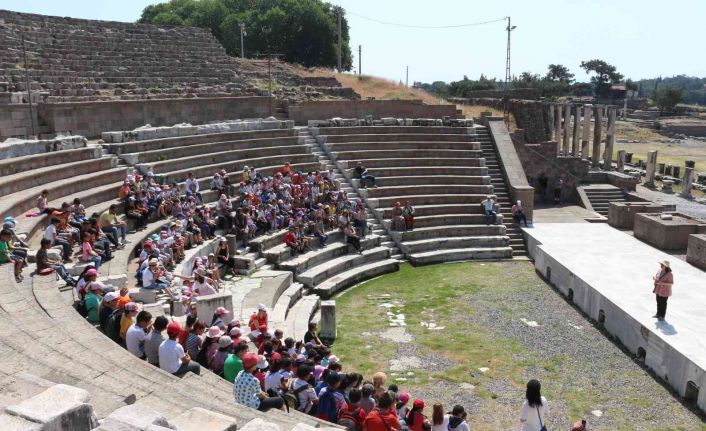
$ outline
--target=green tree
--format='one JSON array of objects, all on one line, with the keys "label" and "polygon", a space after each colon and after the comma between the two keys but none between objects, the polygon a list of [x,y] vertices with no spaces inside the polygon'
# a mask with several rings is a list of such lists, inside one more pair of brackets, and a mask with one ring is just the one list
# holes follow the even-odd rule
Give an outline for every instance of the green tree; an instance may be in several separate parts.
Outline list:
[{"label": "green tree", "polygon": [[349,29],[344,9],[319,0],[171,0],[165,3],[146,6],[138,22],[165,25],[175,25],[196,26],[210,29],[213,34],[224,46],[227,52],[232,55],[240,55],[240,25],[243,24],[247,35],[245,39],[245,53],[247,57],[254,57],[260,54],[272,53],[283,54],[284,60],[309,66],[320,66],[329,67],[336,66],[338,61],[338,14],[341,13],[342,41],[342,68],[349,71],[352,66],[352,55],[349,43]]},{"label": "green tree", "polygon": [[616,67],[602,60],[596,59],[581,62],[580,67],[587,73],[592,73],[595,75],[591,77],[591,82],[595,84],[597,96],[602,97],[607,96],[610,90],[610,84],[619,82],[623,79],[623,75],[617,72]]},{"label": "green tree", "polygon": [[677,104],[681,102],[686,97],[686,92],[682,89],[669,86],[659,89],[655,94],[654,99],[659,109],[661,114],[665,112],[673,112]]},{"label": "green tree", "polygon": [[573,82],[574,74],[570,72],[568,68],[562,65],[558,64],[550,64],[548,67],[548,71],[545,77],[546,80],[554,82],[558,82],[570,84]]}]

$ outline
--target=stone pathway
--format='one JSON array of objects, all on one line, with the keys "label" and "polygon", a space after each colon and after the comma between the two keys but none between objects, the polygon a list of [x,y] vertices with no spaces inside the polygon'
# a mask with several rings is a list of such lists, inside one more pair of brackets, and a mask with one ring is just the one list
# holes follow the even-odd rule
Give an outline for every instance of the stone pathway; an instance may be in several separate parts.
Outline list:
[{"label": "stone pathway", "polygon": [[706,219],[706,205],[701,204],[694,200],[689,200],[681,197],[677,194],[667,194],[647,188],[641,185],[637,185],[637,194],[653,202],[665,204],[676,205],[677,211],[690,216]]}]

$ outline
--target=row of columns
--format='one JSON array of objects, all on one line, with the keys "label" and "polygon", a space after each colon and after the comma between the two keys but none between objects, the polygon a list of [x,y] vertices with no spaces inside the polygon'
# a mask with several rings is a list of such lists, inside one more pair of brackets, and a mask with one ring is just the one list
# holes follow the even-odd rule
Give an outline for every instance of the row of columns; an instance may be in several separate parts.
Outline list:
[{"label": "row of columns", "polygon": [[[550,119],[553,116],[554,139],[557,143],[557,155],[581,157],[591,161],[592,168],[598,168],[602,156],[605,170],[610,170],[613,162],[612,156],[615,140],[616,108],[612,106],[596,105],[583,105],[567,103],[562,104],[558,103],[549,106]],[[604,115],[607,119],[604,153],[601,152],[603,121]],[[594,124],[592,148],[591,145],[591,124]],[[573,130],[571,128],[573,117]]]}]

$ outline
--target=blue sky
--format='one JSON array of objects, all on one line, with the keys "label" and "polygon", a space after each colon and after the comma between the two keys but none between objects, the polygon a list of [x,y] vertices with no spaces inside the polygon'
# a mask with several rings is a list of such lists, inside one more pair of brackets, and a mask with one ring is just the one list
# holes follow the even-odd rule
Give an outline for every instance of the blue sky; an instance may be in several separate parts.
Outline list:
[{"label": "blue sky", "polygon": [[[706,76],[706,60],[704,53],[703,21],[706,16],[706,0],[675,0],[668,2],[625,0],[514,0],[496,1],[458,0],[330,0],[353,13],[388,22],[416,25],[452,25],[492,20],[510,15],[517,28],[512,35],[512,73],[518,75],[524,71],[543,74],[550,63],[564,64],[581,80],[588,79],[579,66],[582,60],[601,58],[617,66],[618,71],[633,79],[680,74]],[[456,80],[465,75],[475,79],[482,73],[492,77],[504,78],[506,37],[504,22],[454,29],[415,29],[381,25],[349,14],[351,29],[351,44],[357,57],[358,44],[362,45],[363,73],[404,81],[406,65],[410,68],[410,85],[413,81]],[[135,21],[145,6],[159,1],[153,0],[1,0],[0,8],[44,14],[119,21]]]}]

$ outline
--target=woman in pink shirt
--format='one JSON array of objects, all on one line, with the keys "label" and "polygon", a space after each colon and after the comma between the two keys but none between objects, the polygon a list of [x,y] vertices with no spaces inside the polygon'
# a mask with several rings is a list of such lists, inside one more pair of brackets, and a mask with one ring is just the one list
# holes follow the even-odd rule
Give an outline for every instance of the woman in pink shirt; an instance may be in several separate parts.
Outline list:
[{"label": "woman in pink shirt", "polygon": [[673,276],[669,260],[660,261],[660,271],[653,277],[654,281],[654,288],[653,292],[656,296],[657,308],[657,312],[653,317],[658,318],[661,322],[665,318],[667,306],[667,300],[672,294]]},{"label": "woman in pink shirt", "polygon": [[92,235],[88,232],[85,232],[83,236],[82,245],[82,255],[81,260],[84,262],[93,262],[96,269],[99,269],[102,259],[100,255],[94,250],[91,244],[91,239]]}]

